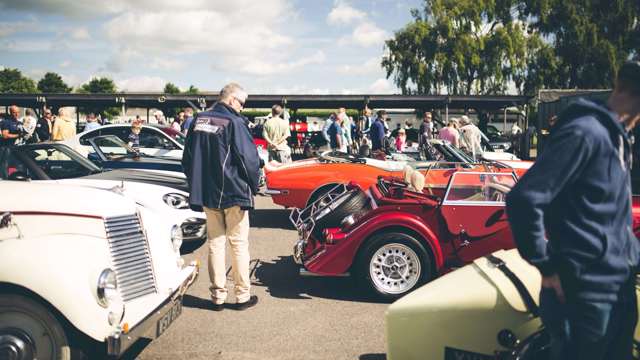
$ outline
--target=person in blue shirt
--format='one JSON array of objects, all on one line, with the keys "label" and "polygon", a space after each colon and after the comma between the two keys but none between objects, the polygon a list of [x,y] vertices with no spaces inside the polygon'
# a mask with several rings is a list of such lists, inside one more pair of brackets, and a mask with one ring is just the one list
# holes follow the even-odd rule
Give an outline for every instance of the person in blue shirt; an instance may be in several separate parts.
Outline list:
[{"label": "person in blue shirt", "polygon": [[385,110],[379,110],[377,113],[377,117],[375,121],[371,125],[369,133],[371,140],[372,144],[371,151],[384,151],[384,145],[385,133],[386,133],[384,121],[385,121],[387,114]]},{"label": "person in blue shirt", "polygon": [[9,115],[4,118],[0,124],[0,128],[2,136],[2,140],[0,141],[0,145],[5,146],[10,146],[15,144],[17,140],[22,136],[23,130],[22,124],[18,120],[19,112],[19,108],[15,105],[11,105],[9,109]]},{"label": "person in blue shirt", "polygon": [[188,107],[184,109],[185,117],[185,121],[182,123],[181,127],[181,131],[186,135],[194,119],[193,113],[193,109],[190,107]]},{"label": "person in blue shirt", "polygon": [[342,146],[343,138],[343,131],[340,119],[332,116],[333,121],[327,130],[327,134],[329,138],[329,142],[332,150],[335,151],[339,150]]},{"label": "person in blue shirt", "polygon": [[633,338],[637,320],[636,278],[640,247],[638,240],[633,233],[630,171],[632,163],[631,146],[627,133],[640,121],[640,62],[627,62],[619,69],[614,90],[605,105],[582,99],[570,104],[559,116],[556,124],[552,127],[548,141],[536,162],[518,182],[507,196],[506,209],[516,244],[521,256],[541,272],[540,317],[551,339],[551,359],[579,359],[583,360],[632,359]]}]

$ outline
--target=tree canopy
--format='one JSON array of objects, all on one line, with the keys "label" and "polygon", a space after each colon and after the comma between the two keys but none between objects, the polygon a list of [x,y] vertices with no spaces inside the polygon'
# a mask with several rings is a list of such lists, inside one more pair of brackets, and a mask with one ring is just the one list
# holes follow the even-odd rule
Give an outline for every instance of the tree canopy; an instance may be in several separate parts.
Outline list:
[{"label": "tree canopy", "polygon": [[169,83],[166,84],[163,91],[166,94],[178,94],[180,93],[180,89],[174,84],[169,82]]},{"label": "tree canopy", "polygon": [[6,68],[1,70],[0,71],[0,93],[33,93],[37,92],[36,86],[35,82],[31,79],[23,75],[21,71],[17,69]]},{"label": "tree canopy", "polygon": [[47,93],[67,93],[71,92],[72,88],[67,85],[59,74],[52,72],[47,72],[43,77],[43,78],[38,81],[37,88],[40,92]]},{"label": "tree canopy", "polygon": [[95,77],[97,78],[92,78],[89,82],[82,85],[80,87],[78,90],[79,93],[115,93],[117,90],[115,83],[112,79],[105,77]]},{"label": "tree canopy", "polygon": [[386,42],[387,53],[382,60],[383,67],[405,94],[410,93],[488,94],[502,93],[514,87],[518,93],[534,94],[540,87],[608,87],[620,64],[638,52],[640,45],[640,3],[636,0],[591,1],[531,0],[425,0],[422,9],[412,9],[413,20]]}]

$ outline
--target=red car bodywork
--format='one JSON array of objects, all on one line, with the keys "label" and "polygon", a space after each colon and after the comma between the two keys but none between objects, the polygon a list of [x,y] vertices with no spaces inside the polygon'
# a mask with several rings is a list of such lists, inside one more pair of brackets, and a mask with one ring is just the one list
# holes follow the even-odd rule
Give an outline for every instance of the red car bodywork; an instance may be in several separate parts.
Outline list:
[{"label": "red car bodywork", "polygon": [[341,275],[348,272],[364,242],[373,235],[385,231],[397,231],[410,234],[422,243],[431,255],[433,264],[437,272],[447,271],[450,267],[467,263],[479,257],[501,249],[509,249],[514,247],[512,236],[507,220],[504,205],[480,206],[468,206],[444,203],[439,200],[443,195],[430,195],[426,189],[422,194],[405,190],[400,198],[386,195],[381,192],[378,186],[374,185],[369,190],[371,197],[378,206],[346,229],[336,228],[325,230],[325,239],[317,239],[310,235],[303,249],[302,263],[307,270],[313,273],[330,276]]}]

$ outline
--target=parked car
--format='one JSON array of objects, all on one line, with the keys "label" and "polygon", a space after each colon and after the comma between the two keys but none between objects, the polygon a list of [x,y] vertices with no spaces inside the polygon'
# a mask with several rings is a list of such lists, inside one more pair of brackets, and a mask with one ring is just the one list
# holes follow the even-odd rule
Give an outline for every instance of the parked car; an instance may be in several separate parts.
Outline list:
[{"label": "parked car", "polygon": [[305,208],[336,185],[354,182],[364,188],[368,188],[376,183],[378,176],[401,177],[404,166],[409,165],[426,175],[426,184],[432,189],[438,188],[445,189],[449,178],[456,168],[475,168],[481,171],[488,167],[513,167],[519,177],[531,166],[532,162],[514,161],[508,165],[502,162],[493,162],[481,164],[472,164],[472,160],[465,154],[448,143],[440,140],[432,140],[433,151],[439,156],[434,156],[432,161],[415,161],[408,157],[404,157],[402,161],[371,159],[343,154],[325,153],[319,158],[301,160],[288,164],[275,167],[269,166],[265,167],[266,179],[266,188],[265,193],[272,196],[274,203],[285,207],[298,208]]},{"label": "parked car", "polygon": [[[181,225],[183,240],[188,241],[206,240],[206,218],[204,213],[192,211],[189,207],[188,200],[189,194],[182,188],[187,184],[183,185],[177,181],[185,182],[183,178],[173,179],[153,173],[148,173],[144,171],[124,170],[103,171],[64,144],[41,143],[7,148],[4,152],[0,152],[0,180],[18,180],[45,183],[49,182],[110,190],[114,190],[135,200],[138,204],[165,215]],[[178,185],[171,183],[175,181]]]},{"label": "parked car", "polygon": [[[472,262],[425,285],[390,305],[385,315],[385,323],[387,343],[387,359],[483,359],[506,360],[547,360],[549,340],[538,317],[538,303],[540,288],[540,272],[519,256],[517,250],[498,251],[489,256],[479,258]],[[640,196],[633,196],[633,233],[640,238]],[[640,359],[640,321],[635,332],[634,359]],[[636,294],[640,296],[640,282],[636,282]]]},{"label": "parked car", "polygon": [[102,169],[69,147],[59,142],[45,143],[32,144],[10,147],[6,147],[4,152],[0,152],[0,178],[7,180],[49,180],[68,179],[109,180],[135,182],[165,186],[185,192],[189,191],[185,175],[174,171],[159,171],[128,169]]},{"label": "parked car", "polygon": [[508,249],[514,246],[505,211],[505,197],[517,180],[514,172],[456,170],[451,176],[446,189],[433,188],[414,189],[400,179],[379,177],[377,184],[367,190],[354,185],[330,192],[303,210],[293,210],[291,217],[300,237],[294,247],[294,260],[303,267],[302,274],[333,276],[354,275],[363,286],[379,297],[386,299],[396,299],[454,267],[460,266],[499,249]]},{"label": "parked car", "polygon": [[109,169],[128,168],[150,170],[166,171],[179,173],[183,174],[183,171],[180,159],[152,156],[137,152],[127,144],[114,135],[105,135],[96,137],[86,140],[91,147],[87,157],[98,166]]},{"label": "parked car", "polygon": [[[165,127],[143,125],[139,134],[140,140],[140,152],[147,155],[153,156],[168,157],[177,159],[181,159],[184,146],[184,136],[179,132],[176,133],[173,129],[169,130]],[[93,130],[77,134],[74,138],[64,141],[64,143],[82,153],[87,154],[92,151],[92,145],[89,140],[93,139],[100,136],[110,135],[115,136],[124,142],[128,143],[128,137],[131,132],[131,124],[113,124],[102,126]]]},{"label": "parked car", "polygon": [[[133,200],[110,191],[63,185],[0,181],[0,192],[11,195],[0,198],[0,345],[0,354],[8,354],[9,358],[30,359],[69,359],[79,357],[82,353],[89,358],[101,358],[105,355],[119,357],[141,337],[159,337],[181,313],[183,295],[198,275],[198,266],[195,262],[185,267],[179,252],[181,237],[178,225],[146,208],[137,206]],[[103,354],[91,354],[96,350]]]}]

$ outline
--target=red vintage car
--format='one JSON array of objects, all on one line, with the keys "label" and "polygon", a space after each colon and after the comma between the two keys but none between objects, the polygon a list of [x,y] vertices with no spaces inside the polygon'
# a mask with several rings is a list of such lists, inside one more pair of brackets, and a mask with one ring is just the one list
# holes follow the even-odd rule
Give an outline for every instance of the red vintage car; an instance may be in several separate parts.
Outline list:
[{"label": "red vintage car", "polygon": [[326,154],[314,159],[299,160],[292,163],[275,167],[269,166],[265,167],[266,182],[267,186],[265,193],[272,196],[274,203],[290,208],[305,208],[336,185],[353,182],[366,189],[375,184],[379,176],[401,177],[404,167],[408,165],[418,170],[425,175],[428,188],[432,191],[441,192],[445,189],[450,177],[457,169],[466,168],[482,171],[488,168],[496,169],[501,168],[505,171],[510,172],[514,169],[519,177],[531,166],[532,162],[522,161],[497,162],[481,164],[473,164],[473,160],[467,155],[445,142],[438,140],[433,140],[432,145],[438,154],[438,158],[428,161],[418,161],[405,157],[401,160],[380,160],[351,156],[344,154]]},{"label": "red vintage car", "polygon": [[505,196],[518,179],[515,172],[456,170],[450,177],[445,191],[434,191],[428,187],[421,191],[412,190],[400,179],[380,177],[375,185],[366,190],[355,184],[335,188],[305,209],[292,211],[291,218],[301,236],[294,247],[294,260],[302,266],[301,275],[341,276],[352,274],[367,288],[382,298],[395,299],[451,269],[498,250],[513,248],[514,244],[505,212]]}]

